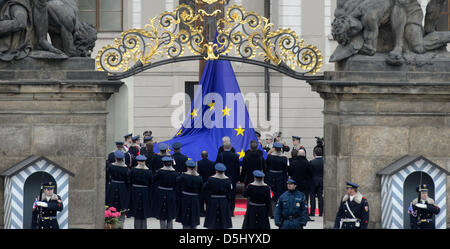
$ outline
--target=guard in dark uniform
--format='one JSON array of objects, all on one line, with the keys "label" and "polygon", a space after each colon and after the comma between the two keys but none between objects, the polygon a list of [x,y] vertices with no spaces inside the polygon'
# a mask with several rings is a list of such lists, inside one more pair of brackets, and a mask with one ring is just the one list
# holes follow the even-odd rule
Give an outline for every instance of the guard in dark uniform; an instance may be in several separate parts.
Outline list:
[{"label": "guard in dark uniform", "polygon": [[281,229],[302,229],[307,224],[308,220],[308,209],[304,194],[296,189],[296,182],[292,179],[287,180],[287,191],[282,194],[278,200],[275,211],[275,224]]},{"label": "guard in dark uniform", "polygon": [[183,229],[196,229],[200,222],[200,204],[199,197],[202,191],[202,187],[203,185],[201,176],[195,171],[196,163],[189,159],[186,163],[187,171],[181,174],[177,179],[177,193],[179,197],[179,204],[178,213],[176,221],[181,223],[183,225]]},{"label": "guard in dark uniform", "polygon": [[301,144],[301,137],[299,136],[292,136],[293,146],[293,150],[296,150],[297,152],[301,149],[303,149],[305,152],[306,154],[306,150],[304,146],[302,145]]},{"label": "guard in dark uniform", "polygon": [[423,185],[418,186],[416,190],[419,194],[420,198],[420,202],[418,201],[419,197],[413,200],[410,204],[408,212],[410,215],[410,225],[412,229],[435,229],[435,224],[434,220],[435,215],[439,214],[440,210],[439,206],[437,206],[433,199],[428,197],[428,186],[425,184],[421,184]]},{"label": "guard in dark uniform", "polygon": [[[201,160],[197,162],[197,171],[202,178],[202,184],[206,183],[209,177],[215,174],[214,162],[208,159],[208,152],[206,151],[202,151],[201,154],[202,159]],[[205,194],[202,190],[202,192],[200,196],[200,216],[203,217],[205,216],[205,212],[206,198]]]},{"label": "guard in dark uniform", "polygon": [[144,141],[143,142],[145,143],[145,139],[147,138],[151,138],[149,139],[148,140],[148,141],[153,142],[152,140],[153,138],[152,133],[153,132],[149,130],[144,132],[143,133],[143,139]]},{"label": "guard in dark uniform", "polygon": [[181,143],[177,142],[175,142],[172,146],[174,152],[172,156],[175,161],[175,163],[174,167],[176,171],[179,175],[182,173],[187,171],[186,166],[186,162],[188,159],[189,158],[185,155],[181,153],[181,147],[182,147]]},{"label": "guard in dark uniform", "polygon": [[210,177],[203,187],[203,191],[207,194],[207,206],[204,224],[204,228],[215,229],[225,229],[232,228],[231,210],[230,209],[229,201],[231,201],[231,196],[232,184],[229,178],[225,174],[226,168],[225,164],[220,163],[215,164],[216,174]]},{"label": "guard in dark uniform", "polygon": [[360,186],[351,182],[347,182],[347,193],[343,198],[338,211],[336,217],[334,228],[337,229],[367,229],[369,218],[369,207],[367,199],[356,189]]},{"label": "guard in dark uniform", "polygon": [[272,213],[270,209],[272,208],[271,201],[270,187],[264,183],[265,174],[261,170],[256,170],[252,172],[254,176],[254,181],[248,185],[244,191],[243,196],[248,198],[247,203],[247,207],[242,228],[243,229],[270,229],[269,214]]},{"label": "guard in dark uniform", "polygon": [[178,175],[173,167],[173,158],[167,156],[162,158],[164,166],[156,172],[154,179],[154,188],[152,202],[152,216],[159,220],[160,220],[160,229],[173,229],[173,221],[176,217],[177,211],[177,203],[175,190],[176,182]]},{"label": "guard in dark uniform", "polygon": [[284,152],[288,152],[290,151],[290,147],[286,145],[285,144],[282,140],[282,132],[276,132],[274,135],[274,142],[278,142],[282,144],[283,146],[282,151]]},{"label": "guard in dark uniform", "polygon": [[[129,211],[130,197],[129,174],[129,170],[127,166],[124,161],[125,154],[122,151],[118,150],[115,153],[116,162],[112,163],[109,169],[111,177],[111,182],[107,198],[106,197],[107,202],[106,205],[115,208],[119,211]],[[125,219],[125,213],[122,213],[122,216],[119,218],[122,223]]]},{"label": "guard in dark uniform", "polygon": [[266,161],[267,169],[267,173],[266,182],[270,187],[273,192],[273,196],[272,200],[274,205],[278,200],[281,194],[283,194],[286,190],[287,173],[288,159],[282,153],[283,146],[280,142],[275,142],[273,146],[276,152],[268,155]]},{"label": "guard in dark uniform", "polygon": [[124,147],[124,143],[120,141],[117,141],[115,142],[116,146],[116,150],[113,151],[108,155],[108,162],[110,163],[114,163],[115,161],[115,160],[114,152],[117,150],[121,150],[125,155],[124,161],[125,159],[125,163],[129,168],[131,165],[131,156]]},{"label": "guard in dark uniform", "polygon": [[250,144],[250,148],[251,149],[246,152],[242,162],[242,168],[240,177],[240,181],[244,183],[245,185],[246,186],[252,182],[253,182],[254,178],[253,172],[256,170],[264,170],[265,164],[263,156],[262,151],[258,150],[258,145],[256,141],[252,140]]},{"label": "guard in dark uniform", "polygon": [[140,155],[136,157],[138,165],[130,170],[131,196],[131,205],[129,214],[134,218],[134,229],[147,229],[147,218],[151,217],[151,189],[153,180],[152,179],[152,173],[146,165],[145,163],[147,159],[144,155]]},{"label": "guard in dark uniform", "polygon": [[137,166],[137,162],[136,158],[139,154],[140,156],[140,149],[141,149],[139,144],[140,136],[138,135],[134,137],[132,137],[132,143],[128,151],[132,157],[131,168],[133,168]]},{"label": "guard in dark uniform", "polygon": [[[150,152],[147,147],[147,144],[153,144],[152,139],[154,138],[151,136],[145,136],[143,139],[143,144],[140,149],[140,153],[138,154],[143,155],[145,155],[149,153]],[[154,152],[152,151],[151,151],[152,153]]]},{"label": "guard in dark uniform", "polygon": [[63,210],[63,204],[60,196],[54,193],[55,183],[53,182],[47,182],[42,185],[43,191],[42,195],[40,197],[36,197],[33,208],[32,219],[32,229],[59,229],[59,225],[57,219],[57,212]]},{"label": "guard in dark uniform", "polygon": [[235,201],[236,189],[236,185],[239,179],[240,175],[240,167],[239,156],[231,150],[232,146],[229,142],[225,142],[223,146],[224,150],[217,156],[216,163],[222,163],[226,166],[226,170],[225,174],[230,180],[232,184],[232,189],[230,195],[230,201],[229,203],[232,217],[234,217]]},{"label": "guard in dark uniform", "polygon": [[158,146],[158,148],[160,152],[159,154],[156,154],[153,162],[150,166],[151,166],[152,172],[155,176],[157,170],[158,170],[164,166],[162,159],[164,157],[172,157],[172,155],[167,151],[169,147],[168,144],[164,143],[159,143]]},{"label": "guard in dark uniform", "polygon": [[311,205],[310,216],[315,216],[315,211],[316,205],[315,196],[318,200],[319,212],[319,216],[322,216],[323,212],[323,166],[324,168],[322,155],[323,153],[323,147],[317,145],[314,149],[314,159],[310,161],[311,172],[312,174],[312,180],[313,184],[311,190],[310,200]]},{"label": "guard in dark uniform", "polygon": [[132,143],[132,133],[128,133],[130,134],[126,134],[124,137],[124,147],[126,151],[128,151],[130,147],[130,146]]}]

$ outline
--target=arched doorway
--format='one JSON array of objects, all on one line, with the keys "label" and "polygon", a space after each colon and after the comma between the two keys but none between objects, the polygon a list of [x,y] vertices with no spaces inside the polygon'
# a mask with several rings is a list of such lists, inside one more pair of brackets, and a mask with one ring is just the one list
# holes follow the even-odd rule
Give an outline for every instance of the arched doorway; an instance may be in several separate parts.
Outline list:
[{"label": "arched doorway", "polygon": [[[41,184],[47,182],[51,181],[56,183],[55,179],[48,173],[43,171],[39,171],[30,175],[26,180],[24,185],[23,214],[23,229],[31,229],[32,220],[32,211],[33,203],[36,197],[39,196]],[[57,193],[57,185],[54,191],[54,193]]]},{"label": "arched doorway", "polygon": [[404,225],[404,229],[410,229],[410,220],[408,210],[411,201],[418,197],[418,193],[416,192],[416,188],[421,184],[427,184],[429,188],[428,194],[430,198],[435,199],[434,197],[435,193],[435,189],[434,182],[430,175],[426,173],[421,171],[417,171],[412,173],[408,175],[404,182],[403,189],[404,193],[403,194],[403,207]]}]

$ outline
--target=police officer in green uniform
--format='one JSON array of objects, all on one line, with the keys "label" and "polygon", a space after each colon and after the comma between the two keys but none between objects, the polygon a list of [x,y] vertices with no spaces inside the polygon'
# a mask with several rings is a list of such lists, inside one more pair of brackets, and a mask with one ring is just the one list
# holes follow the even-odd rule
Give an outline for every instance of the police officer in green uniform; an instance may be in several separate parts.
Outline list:
[{"label": "police officer in green uniform", "polygon": [[63,204],[60,196],[54,193],[55,183],[53,182],[47,182],[42,185],[43,191],[40,197],[36,197],[33,208],[32,219],[32,229],[59,229],[59,225],[57,221],[57,212],[63,210]]},{"label": "police officer in green uniform", "polygon": [[418,186],[416,190],[419,194],[420,198],[420,201],[418,201],[419,198],[414,199],[410,204],[408,212],[410,215],[410,225],[412,229],[435,229],[434,219],[434,215],[439,214],[440,208],[435,204],[434,200],[428,197],[428,186],[425,184],[421,184],[423,185]]},{"label": "police officer in green uniform", "polygon": [[296,182],[292,179],[287,180],[287,186],[288,190],[281,195],[278,200],[275,211],[275,224],[281,229],[303,229],[304,226],[306,226],[308,219],[308,209],[304,194],[296,189]]},{"label": "police officer in green uniform", "polygon": [[337,229],[367,229],[369,218],[369,207],[367,199],[360,193],[357,189],[360,185],[347,181],[346,194],[343,198],[336,216],[334,228]]}]

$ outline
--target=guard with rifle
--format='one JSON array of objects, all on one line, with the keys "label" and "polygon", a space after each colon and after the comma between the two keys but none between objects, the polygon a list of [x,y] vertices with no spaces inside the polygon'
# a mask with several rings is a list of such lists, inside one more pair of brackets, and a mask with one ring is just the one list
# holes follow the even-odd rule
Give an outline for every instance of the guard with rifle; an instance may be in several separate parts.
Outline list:
[{"label": "guard with rifle", "polygon": [[336,216],[334,228],[337,229],[367,229],[368,225],[369,217],[369,207],[367,199],[356,189],[360,186],[347,180],[346,194],[343,198]]},{"label": "guard with rifle", "polygon": [[424,184],[419,185],[416,190],[418,193],[418,198],[414,199],[410,204],[408,211],[410,215],[410,225],[412,229],[435,229],[434,218],[435,215],[439,214],[440,208],[435,204],[434,200],[428,197],[428,185]]},{"label": "guard with rifle", "polygon": [[63,204],[60,196],[54,193],[55,183],[53,182],[48,182],[43,184],[42,183],[40,194],[35,200],[33,207],[32,222],[32,229],[59,229],[59,225],[57,219],[57,212],[63,210]]}]

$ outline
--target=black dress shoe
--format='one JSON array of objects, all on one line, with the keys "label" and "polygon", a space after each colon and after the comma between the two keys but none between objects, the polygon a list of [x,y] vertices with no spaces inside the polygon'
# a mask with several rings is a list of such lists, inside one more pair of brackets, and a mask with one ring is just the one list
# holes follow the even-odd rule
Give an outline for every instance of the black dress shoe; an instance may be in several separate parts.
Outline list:
[{"label": "black dress shoe", "polygon": [[308,216],[308,221],[313,221],[311,222],[315,221],[313,220],[309,217]]}]

